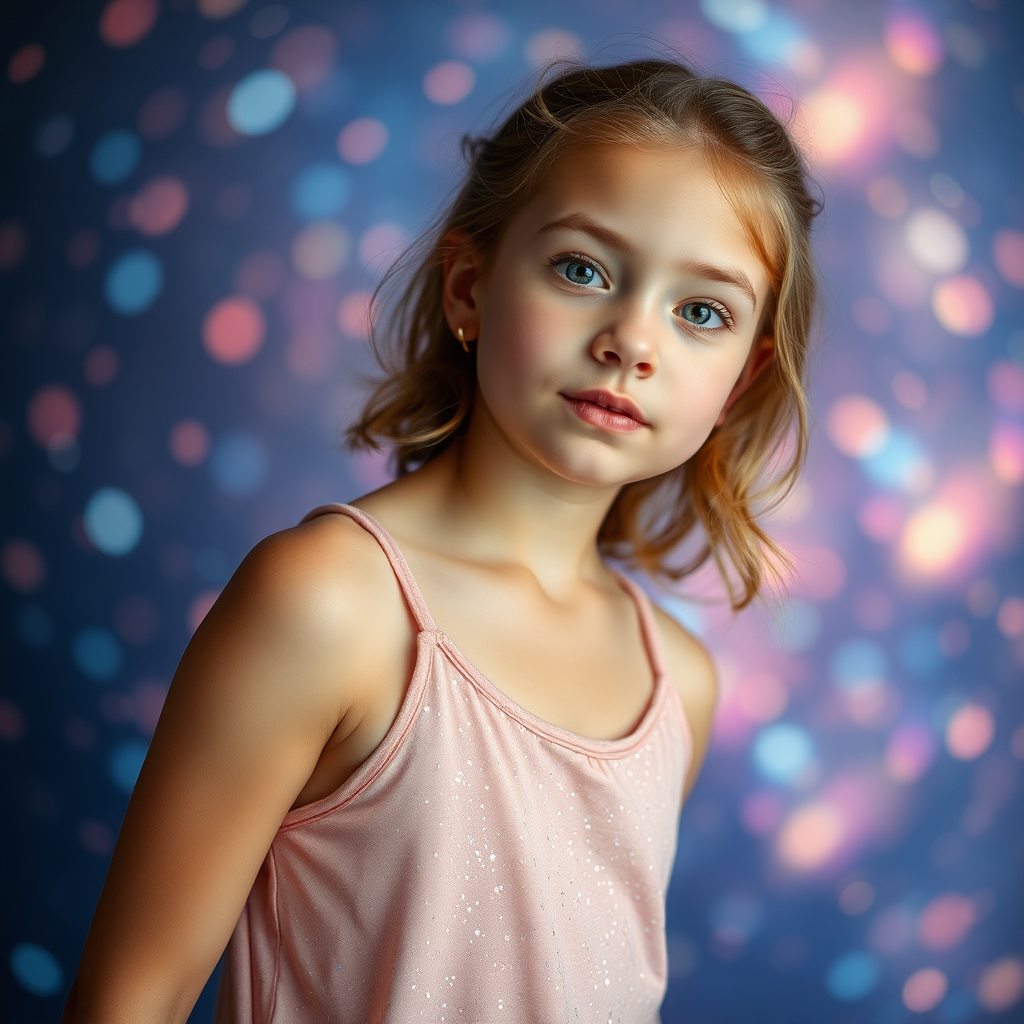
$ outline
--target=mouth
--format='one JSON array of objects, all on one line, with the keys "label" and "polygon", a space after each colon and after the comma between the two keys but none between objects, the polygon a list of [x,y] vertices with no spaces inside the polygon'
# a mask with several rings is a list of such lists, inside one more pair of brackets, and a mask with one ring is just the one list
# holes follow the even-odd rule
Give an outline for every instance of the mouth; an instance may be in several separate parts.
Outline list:
[{"label": "mouth", "polygon": [[602,389],[592,389],[578,392],[561,392],[560,396],[578,417],[591,425],[613,433],[626,433],[638,430],[648,426],[635,402],[626,396],[618,395]]}]

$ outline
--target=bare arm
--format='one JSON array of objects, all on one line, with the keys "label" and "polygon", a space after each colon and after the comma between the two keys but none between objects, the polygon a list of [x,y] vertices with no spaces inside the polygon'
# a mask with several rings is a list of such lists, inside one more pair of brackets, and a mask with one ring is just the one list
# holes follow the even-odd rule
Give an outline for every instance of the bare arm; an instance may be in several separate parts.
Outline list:
[{"label": "bare arm", "polygon": [[694,746],[692,760],[686,781],[685,796],[689,795],[699,775],[711,737],[718,687],[713,663],[704,646],[672,618],[660,609],[655,607],[655,614],[660,630],[672,680],[680,692],[693,736]]},{"label": "bare arm", "polygon": [[378,636],[381,606],[393,611],[395,588],[375,542],[349,521],[330,515],[331,523],[315,523],[268,538],[249,554],[189,644],[171,686],[150,749],[128,807],[61,1024],[184,1023],[226,945],[277,829],[308,779],[323,748],[346,717],[365,714],[366,682],[387,662],[388,641]]}]

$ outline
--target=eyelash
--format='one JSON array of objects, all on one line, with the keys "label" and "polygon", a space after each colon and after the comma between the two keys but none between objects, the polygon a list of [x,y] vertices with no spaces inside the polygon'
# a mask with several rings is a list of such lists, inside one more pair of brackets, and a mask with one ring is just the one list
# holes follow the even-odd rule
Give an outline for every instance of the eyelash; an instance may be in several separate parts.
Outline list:
[{"label": "eyelash", "polygon": [[[701,333],[710,334],[734,328],[734,320],[729,309],[716,300],[700,298],[691,299],[677,307],[680,310],[693,303],[705,305],[717,312],[724,323],[721,327],[713,328],[703,328],[695,324],[689,324],[689,327]],[[607,276],[603,268],[595,261],[583,254],[575,252],[565,252],[552,257],[548,261],[548,265],[552,270],[563,263],[574,261],[590,267],[607,283]],[[584,290],[589,290],[585,286],[576,284],[563,278],[569,284]]]}]

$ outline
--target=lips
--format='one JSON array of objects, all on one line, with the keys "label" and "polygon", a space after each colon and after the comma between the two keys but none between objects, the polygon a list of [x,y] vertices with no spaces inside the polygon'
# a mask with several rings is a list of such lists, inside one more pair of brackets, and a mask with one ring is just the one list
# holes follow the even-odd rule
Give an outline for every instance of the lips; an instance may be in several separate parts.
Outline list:
[{"label": "lips", "polygon": [[621,395],[602,389],[588,389],[588,390],[560,393],[580,418],[593,425],[616,433],[633,431],[648,425],[636,403],[627,396]]}]

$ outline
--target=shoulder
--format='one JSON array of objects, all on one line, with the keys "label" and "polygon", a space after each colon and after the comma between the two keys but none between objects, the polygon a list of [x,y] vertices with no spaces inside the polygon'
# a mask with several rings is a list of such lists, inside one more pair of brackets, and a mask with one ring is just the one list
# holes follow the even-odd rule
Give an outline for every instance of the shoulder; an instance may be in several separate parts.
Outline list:
[{"label": "shoulder", "polygon": [[718,691],[717,677],[713,661],[704,645],[672,617],[652,602],[656,622],[658,627],[671,680],[680,694],[694,741],[693,761],[694,771],[690,773],[689,788],[704,757],[710,739]]}]

